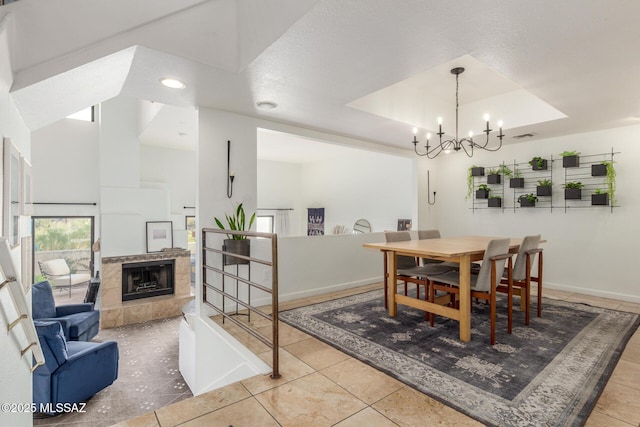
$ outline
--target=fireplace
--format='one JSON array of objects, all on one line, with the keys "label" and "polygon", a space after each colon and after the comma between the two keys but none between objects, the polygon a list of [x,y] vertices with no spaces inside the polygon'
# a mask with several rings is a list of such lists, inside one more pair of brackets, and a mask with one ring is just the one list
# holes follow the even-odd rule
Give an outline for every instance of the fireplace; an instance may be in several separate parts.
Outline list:
[{"label": "fireplace", "polygon": [[126,301],[157,296],[174,294],[174,266],[175,260],[165,260],[148,261],[136,263],[126,263],[122,264],[122,301]]}]

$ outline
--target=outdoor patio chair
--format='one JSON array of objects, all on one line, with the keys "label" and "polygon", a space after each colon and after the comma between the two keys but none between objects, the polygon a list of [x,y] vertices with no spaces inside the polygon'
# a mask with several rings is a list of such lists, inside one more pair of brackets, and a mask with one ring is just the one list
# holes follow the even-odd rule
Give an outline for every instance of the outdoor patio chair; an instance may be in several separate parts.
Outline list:
[{"label": "outdoor patio chair", "polygon": [[55,259],[47,261],[40,261],[38,262],[41,272],[51,284],[53,288],[60,289],[68,288],[69,297],[71,297],[71,290],[72,286],[84,284],[89,282],[91,278],[91,275],[87,269],[87,273],[72,273],[67,263],[64,259]]}]

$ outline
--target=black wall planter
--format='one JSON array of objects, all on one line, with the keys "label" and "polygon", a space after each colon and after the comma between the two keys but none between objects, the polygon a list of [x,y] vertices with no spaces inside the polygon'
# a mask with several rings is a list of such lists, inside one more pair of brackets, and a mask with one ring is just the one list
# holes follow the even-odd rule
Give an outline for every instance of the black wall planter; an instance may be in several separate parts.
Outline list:
[{"label": "black wall planter", "polygon": [[548,168],[548,162],[547,160],[543,160],[542,163],[543,164],[539,166],[537,162],[533,162],[532,167],[533,170],[547,170]]},{"label": "black wall planter", "polygon": [[489,191],[487,190],[476,190],[476,199],[488,199],[489,195]]},{"label": "black wall planter", "polygon": [[591,197],[591,205],[608,205],[609,203],[608,193],[603,193],[601,194],[592,194]]},{"label": "black wall planter", "polygon": [[579,156],[575,155],[573,156],[567,156],[563,157],[563,167],[567,168],[572,167],[579,167]]},{"label": "black wall planter", "polygon": [[591,165],[591,175],[594,176],[606,176],[607,174],[607,166],[603,164],[593,164],[595,165]]},{"label": "black wall planter", "polygon": [[487,183],[490,184],[500,184],[501,182],[501,175],[499,174],[491,174],[487,175]]},{"label": "black wall planter", "polygon": [[526,198],[521,198],[519,199],[520,207],[535,207],[535,201],[530,201]]},{"label": "black wall planter", "polygon": [[524,186],[524,178],[510,178],[510,182],[509,184],[510,188],[523,188]]},{"label": "black wall planter", "polygon": [[572,200],[577,199],[577,200],[581,199],[581,189],[570,188],[566,188],[565,191],[565,199],[569,200],[570,199]]},{"label": "black wall planter", "polygon": [[552,187],[550,186],[537,186],[536,189],[536,195],[539,196],[551,196],[552,194]]},{"label": "black wall planter", "polygon": [[[223,250],[245,256],[250,256],[250,240],[248,239],[237,240],[231,239],[224,239]],[[249,264],[248,260],[243,259],[229,255],[224,255],[224,265],[228,265]]]},{"label": "black wall planter", "polygon": [[502,199],[500,198],[494,197],[496,198],[489,198],[488,201],[488,207],[501,207],[502,205]]},{"label": "black wall planter", "polygon": [[473,167],[471,171],[471,175],[474,176],[484,176],[484,167]]}]

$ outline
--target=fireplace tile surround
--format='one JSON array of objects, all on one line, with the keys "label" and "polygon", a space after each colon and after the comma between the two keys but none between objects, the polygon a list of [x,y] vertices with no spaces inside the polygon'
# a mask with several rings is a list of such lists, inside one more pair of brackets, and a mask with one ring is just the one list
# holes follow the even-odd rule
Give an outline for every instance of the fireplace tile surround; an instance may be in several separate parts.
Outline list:
[{"label": "fireplace tile surround", "polygon": [[[181,314],[183,306],[194,298],[190,293],[190,251],[182,249],[174,249],[161,252],[135,255],[108,257],[103,257],[101,261],[102,265],[101,302],[101,328],[106,329],[158,319],[172,317]],[[122,302],[122,264],[171,259],[175,260],[174,281],[174,294],[127,301]]]}]

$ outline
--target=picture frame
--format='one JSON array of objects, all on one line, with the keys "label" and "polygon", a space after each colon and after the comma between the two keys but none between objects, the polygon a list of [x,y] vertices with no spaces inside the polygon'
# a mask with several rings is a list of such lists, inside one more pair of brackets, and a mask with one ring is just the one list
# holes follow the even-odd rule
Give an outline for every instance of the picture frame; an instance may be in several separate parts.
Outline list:
[{"label": "picture frame", "polygon": [[173,229],[171,221],[150,221],[146,223],[146,239],[147,243],[146,247],[147,253],[160,252],[165,248],[173,248]]},{"label": "picture frame", "polygon": [[31,164],[22,156],[20,156],[20,189],[21,193],[20,204],[20,214],[26,216],[31,216],[33,213],[33,178]]},{"label": "picture frame", "polygon": [[3,140],[3,203],[3,234],[8,240],[9,246],[13,248],[20,245],[20,205],[21,201],[20,180],[20,152],[10,139],[5,137]]}]

